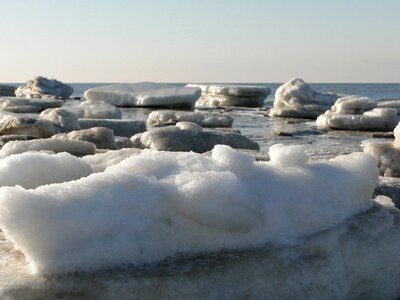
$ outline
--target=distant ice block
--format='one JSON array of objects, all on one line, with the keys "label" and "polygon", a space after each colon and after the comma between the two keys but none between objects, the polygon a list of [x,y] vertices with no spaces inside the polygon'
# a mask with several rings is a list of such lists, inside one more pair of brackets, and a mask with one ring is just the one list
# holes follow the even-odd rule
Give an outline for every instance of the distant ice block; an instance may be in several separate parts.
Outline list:
[{"label": "distant ice block", "polygon": [[15,91],[17,88],[17,87],[9,85],[0,84],[0,96],[15,96]]},{"label": "distant ice block", "polygon": [[72,95],[73,91],[72,87],[54,79],[49,79],[41,76],[37,76],[27,82],[27,84],[18,88],[15,92],[17,97],[34,98],[67,98]]},{"label": "distant ice block", "polygon": [[82,129],[88,129],[94,127],[104,127],[109,129],[113,131],[115,136],[131,137],[135,134],[140,133],[146,131],[146,125],[144,121],[131,120],[127,119],[79,119],[79,123]]},{"label": "distant ice block", "polygon": [[371,102],[367,97],[351,96],[346,96],[337,100],[330,110],[321,115],[317,119],[316,124],[321,127],[344,130],[355,130],[378,131],[391,131],[398,123],[400,119],[398,115],[398,110],[395,108],[380,107],[376,108],[377,103]]},{"label": "distant ice block", "polygon": [[11,97],[0,97],[0,110],[7,111],[15,113],[37,113],[49,108],[57,108],[63,106],[63,101],[59,100],[51,99],[53,100],[45,99],[39,99],[41,100],[35,99],[21,98]]},{"label": "distant ice block", "polygon": [[7,143],[1,148],[0,153],[0,159],[8,156],[14,154],[18,154],[30,151],[39,151],[59,153],[60,152],[66,152],[76,156],[83,156],[93,154],[96,152],[96,146],[92,143],[83,141],[62,139],[56,139],[48,138],[46,139],[39,139],[23,141],[11,141]]},{"label": "distant ice block", "polygon": [[202,91],[202,95],[200,99],[196,102],[196,106],[230,106],[253,107],[258,107],[263,106],[265,100],[270,93],[270,89],[265,87],[257,86],[233,85],[214,85],[192,84],[188,84],[187,87],[191,87],[200,88]]},{"label": "distant ice block", "polygon": [[85,93],[85,98],[94,101],[102,101],[116,106],[127,107],[147,107],[170,108],[193,108],[197,99],[201,96],[201,90],[197,88],[183,87],[177,87],[173,85],[148,82],[139,82],[141,83],[123,84],[116,84],[88,89]]},{"label": "distant ice block", "polygon": [[57,139],[61,139],[74,140],[90,142],[96,145],[97,149],[115,149],[116,147],[115,142],[115,138],[112,130],[108,129],[104,127],[93,127],[89,129],[77,130],[66,133],[58,134],[51,137]]},{"label": "distant ice block", "polygon": [[259,144],[236,132],[228,132],[204,130],[202,127],[195,123],[189,122],[179,122],[174,126],[170,126],[159,128],[154,128],[146,132],[134,135],[131,139],[134,146],[142,149],[149,148],[161,151],[191,151],[199,153],[203,153],[212,150],[216,144],[228,145],[233,148],[240,149],[250,149],[259,150]]},{"label": "distant ice block", "polygon": [[390,177],[400,177],[400,122],[394,130],[395,139],[391,142],[369,142],[364,145],[364,152],[372,155],[377,160],[378,164],[380,175]]},{"label": "distant ice block", "polygon": [[92,101],[86,100],[80,104],[79,108],[83,109],[84,113],[82,118],[101,119],[121,119],[122,115],[122,111],[118,108],[113,105],[100,101]]},{"label": "distant ice block", "polygon": [[[175,255],[191,255],[230,250],[246,249],[263,246],[267,243],[295,243],[298,239],[335,227],[356,214],[369,210],[373,204],[371,195],[377,181],[377,164],[369,154],[357,153],[338,157],[329,161],[307,161],[306,157],[300,160],[291,156],[299,154],[299,150],[287,151],[280,146],[270,150],[271,162],[256,163],[252,156],[237,152],[227,146],[218,145],[214,148],[211,156],[189,153],[176,153],[145,150],[138,155],[133,155],[101,172],[70,182],[40,186],[35,189],[27,190],[20,186],[0,188],[0,227],[13,246],[24,254],[30,265],[32,272],[42,274],[92,270],[127,264],[140,265],[156,262]],[[292,161],[289,165],[281,160]]]},{"label": "distant ice block", "polygon": [[151,126],[160,126],[173,125],[181,121],[186,121],[196,123],[203,127],[231,127],[233,123],[233,118],[228,115],[224,114],[213,114],[201,112],[175,111],[162,110],[157,111],[152,111],[149,115],[147,120],[147,124]]},{"label": "distant ice block", "polygon": [[85,162],[67,153],[61,153],[54,155],[43,153],[32,153],[28,152],[23,154],[11,155],[6,158],[0,159],[0,186],[12,186],[19,185],[25,188],[35,188],[42,185],[65,182],[78,179],[90,175],[92,171],[91,167]]},{"label": "distant ice block", "polygon": [[330,108],[339,97],[338,95],[331,93],[322,93],[313,91],[309,85],[299,78],[294,78],[280,86],[277,90],[275,94],[274,106],[270,111],[269,115],[275,117],[309,118],[314,119],[316,118],[326,110]]}]

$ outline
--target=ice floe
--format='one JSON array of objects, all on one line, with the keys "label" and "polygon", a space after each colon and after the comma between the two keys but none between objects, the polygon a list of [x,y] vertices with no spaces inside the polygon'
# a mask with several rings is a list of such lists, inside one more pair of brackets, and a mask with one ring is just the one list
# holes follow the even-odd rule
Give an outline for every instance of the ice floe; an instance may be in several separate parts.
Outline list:
[{"label": "ice floe", "polygon": [[[291,156],[300,154],[299,149],[284,151],[279,145],[270,150],[271,162],[256,163],[251,156],[236,151],[227,146],[218,145],[213,149],[211,157],[187,152],[160,152],[152,150],[143,150],[140,154],[131,156],[101,172],[70,182],[46,185],[28,190],[20,186],[0,188],[0,226],[9,242],[24,254],[30,265],[32,272],[43,274],[76,271],[86,271],[127,264],[141,265],[155,262],[179,254],[191,255],[222,250],[245,249],[262,246],[269,242],[285,243],[314,234],[341,224],[347,219],[373,207],[371,196],[377,180],[377,165],[372,157],[363,153],[355,153],[326,161],[308,161],[304,154],[300,160]],[[290,165],[281,161],[288,160]]]},{"label": "ice floe", "polygon": [[215,85],[193,84],[188,84],[187,87],[201,88],[202,93],[201,98],[196,102],[196,106],[229,106],[252,107],[259,107],[263,106],[265,100],[270,93],[270,89],[265,87],[257,86],[233,85]]},{"label": "ice floe", "polygon": [[309,118],[314,119],[316,118],[325,111],[330,108],[339,97],[338,95],[331,93],[322,93],[313,91],[309,85],[299,78],[294,78],[280,86],[275,93],[274,105],[272,109],[270,110],[269,115],[275,117],[300,118]]},{"label": "ice floe", "polygon": [[113,105],[100,101],[92,101],[86,100],[80,104],[79,108],[83,109],[83,118],[100,119],[121,119],[122,115],[122,111],[118,108]]},{"label": "ice floe", "polygon": [[66,132],[74,130],[77,130],[81,128],[79,122],[78,116],[74,113],[64,108],[58,108],[54,109],[48,109],[41,112],[39,116],[42,119],[50,121],[57,125],[62,131]]},{"label": "ice floe", "polygon": [[12,134],[33,136],[40,138],[47,138],[61,131],[59,127],[52,122],[44,119],[39,119],[32,117],[28,117],[12,115],[6,115],[0,118],[0,135],[8,135]]},{"label": "ice floe", "polygon": [[28,81],[26,85],[18,87],[15,93],[17,97],[34,98],[67,98],[72,95],[73,91],[72,87],[54,79],[50,79],[40,76],[38,76]]},{"label": "ice floe", "polygon": [[117,84],[92,88],[85,92],[85,98],[94,101],[102,101],[116,106],[129,107],[147,107],[170,108],[193,108],[197,99],[201,96],[201,90],[197,88],[183,87],[179,87],[169,84],[164,84],[148,82],[139,82],[141,83],[123,84]]},{"label": "ice floe", "polygon": [[203,127],[231,127],[234,121],[232,117],[226,114],[213,114],[202,112],[175,111],[166,110],[161,110],[157,111],[152,111],[149,115],[147,120],[147,124],[151,126],[160,126],[173,125],[178,122],[185,121],[196,123]]},{"label": "ice floe", "polygon": [[316,123],[319,126],[332,129],[351,130],[385,131],[391,131],[398,123],[400,119],[398,115],[398,111],[396,108],[382,107],[376,107],[376,102],[371,102],[367,97],[351,96],[345,96],[337,100],[330,110],[327,111],[318,117]]},{"label": "ice floe", "polygon": [[215,145],[220,144],[228,145],[237,149],[250,149],[259,150],[259,145],[255,142],[244,136],[236,132],[232,132],[205,130],[202,127],[195,123],[189,122],[179,122],[174,126],[170,126],[158,128],[154,128],[148,131],[134,135],[131,139],[134,147],[156,149],[162,151],[191,151],[199,153],[203,153],[209,151],[214,148]]}]

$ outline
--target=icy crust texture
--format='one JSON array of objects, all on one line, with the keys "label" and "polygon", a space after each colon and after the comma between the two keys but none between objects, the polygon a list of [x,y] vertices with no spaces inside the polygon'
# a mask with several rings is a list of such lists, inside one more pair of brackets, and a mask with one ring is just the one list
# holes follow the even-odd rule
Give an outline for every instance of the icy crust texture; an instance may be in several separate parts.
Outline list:
[{"label": "icy crust texture", "polygon": [[186,108],[193,108],[197,99],[201,96],[201,90],[197,88],[182,87],[178,87],[168,84],[163,84],[148,82],[140,82],[142,83],[122,84],[118,84],[92,88],[86,91],[85,94],[86,99],[93,101],[100,101],[117,106],[126,107],[133,107],[137,106],[142,107],[150,107],[173,108],[179,107]]},{"label": "icy crust texture", "polygon": [[368,153],[375,157],[378,163],[379,171],[380,175],[388,177],[400,177],[400,122],[394,130],[394,134],[395,138],[393,142],[379,142],[367,143],[364,147],[364,152]]},{"label": "icy crust texture", "polygon": [[173,125],[179,122],[183,121],[192,122],[197,124],[203,127],[232,127],[233,122],[233,118],[228,115],[224,114],[213,114],[201,112],[174,111],[165,110],[158,111],[152,111],[149,115],[147,120],[147,124],[151,126],[160,126]]},{"label": "icy crust texture", "polygon": [[378,131],[392,131],[398,123],[400,119],[395,101],[388,101],[380,106],[366,97],[361,97],[352,95],[339,98],[332,107],[332,108],[317,118],[316,123],[318,126],[327,128],[343,130],[355,130]]},{"label": "icy crust texture", "polygon": [[141,154],[130,157],[104,171],[75,181],[41,186],[33,190],[27,190],[19,186],[0,188],[0,227],[9,241],[18,249],[24,253],[34,273],[54,273],[82,270],[86,271],[124,264],[141,265],[147,263],[153,263],[177,254],[192,254],[216,251],[224,249],[239,249],[261,246],[268,242],[288,242],[333,227],[353,215],[371,208],[372,204],[371,195],[377,180],[377,170],[375,160],[367,154],[359,153],[338,157],[330,161],[308,162],[306,156],[297,148],[273,147],[270,152],[271,161],[267,163],[255,163],[253,157],[236,151],[226,146],[216,146],[211,157],[192,153],[162,153],[145,149]]},{"label": "icy crust texture", "polygon": [[259,107],[263,105],[265,100],[270,93],[270,89],[265,87],[255,86],[226,85],[210,85],[188,84],[187,87],[193,87],[200,88],[202,92],[201,98],[196,102],[196,106],[231,106],[254,107]]},{"label": "icy crust texture", "polygon": [[52,98],[56,97],[63,98],[67,98],[72,95],[73,91],[72,87],[54,79],[49,79],[41,76],[37,76],[27,82],[25,86],[18,87],[15,92],[17,97],[34,98]]},{"label": "icy crust texture", "polygon": [[277,90],[275,94],[274,106],[270,111],[270,116],[279,117],[310,118],[316,118],[331,106],[339,97],[338,95],[330,93],[322,93],[313,91],[309,85],[299,78],[294,78],[280,86]]}]

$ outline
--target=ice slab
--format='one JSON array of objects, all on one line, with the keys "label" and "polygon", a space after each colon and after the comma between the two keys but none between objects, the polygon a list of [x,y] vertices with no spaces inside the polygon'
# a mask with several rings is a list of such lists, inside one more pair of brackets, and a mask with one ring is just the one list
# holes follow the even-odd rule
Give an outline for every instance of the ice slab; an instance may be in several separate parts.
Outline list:
[{"label": "ice slab", "polygon": [[25,86],[18,87],[15,93],[17,97],[36,98],[67,98],[72,95],[73,91],[72,87],[54,79],[50,79],[41,76],[37,76],[27,82]]},{"label": "ice slab", "polygon": [[118,108],[113,105],[100,101],[90,101],[86,100],[80,104],[79,108],[83,109],[83,117],[85,118],[98,119],[121,119],[122,115],[122,111]]},{"label": "ice slab", "polygon": [[56,139],[49,138],[45,139],[39,139],[23,141],[11,141],[7,143],[1,148],[0,153],[0,158],[3,158],[13,154],[18,154],[30,151],[41,151],[58,153],[61,152],[67,152],[74,155],[79,156],[94,154],[96,151],[96,146],[92,143],[83,141]]},{"label": "ice slab", "polygon": [[215,114],[200,112],[175,111],[165,110],[160,110],[158,111],[152,111],[149,115],[147,120],[147,124],[151,126],[160,126],[173,125],[181,121],[186,121],[196,123],[203,127],[231,127],[233,123],[233,118],[228,115],[224,114]]},{"label": "ice slab", "polygon": [[146,131],[146,125],[144,121],[131,120],[127,119],[79,119],[79,123],[82,129],[88,129],[94,127],[104,127],[109,129],[113,131],[115,136],[129,137],[129,138],[138,133]]},{"label": "ice slab", "polygon": [[355,153],[326,161],[309,162],[305,156],[300,160],[291,157],[300,154],[299,149],[289,150],[279,146],[270,150],[271,162],[256,163],[252,156],[237,152],[227,146],[220,145],[214,148],[211,157],[193,153],[175,153],[146,150],[100,172],[71,182],[41,186],[35,189],[27,190],[19,186],[0,188],[0,227],[13,246],[24,254],[30,265],[32,272],[43,274],[76,271],[86,271],[126,264],[141,265],[158,261],[179,254],[191,255],[222,250],[236,250],[262,246],[269,242],[294,242],[299,239],[339,225],[349,218],[372,207],[371,195],[377,180],[377,169],[375,159],[364,153]]},{"label": "ice slab", "polygon": [[193,108],[197,99],[201,96],[201,90],[197,88],[183,87],[179,87],[169,84],[164,84],[148,82],[139,82],[141,83],[123,84],[118,84],[92,88],[85,92],[85,98],[94,101],[102,101],[116,106],[129,107],[135,106],[144,107],[175,108]]},{"label": "ice slab", "polygon": [[39,99],[41,100],[24,98],[8,97],[0,97],[0,110],[12,112],[17,113],[33,113],[40,112],[46,109],[51,108],[57,108],[63,106],[63,100],[47,99]]},{"label": "ice slab", "polygon": [[204,130],[198,124],[189,122],[179,122],[174,126],[170,126],[159,128],[154,128],[144,133],[135,134],[131,139],[134,147],[156,149],[160,151],[191,151],[199,153],[203,153],[209,151],[214,148],[215,145],[220,144],[228,145],[234,148],[241,149],[250,149],[259,150],[259,145],[255,142],[244,136],[235,132],[216,131]]},{"label": "ice slab", "polygon": [[270,111],[270,116],[277,117],[288,117],[315,118],[329,108],[339,97],[338,95],[331,93],[322,93],[313,91],[309,85],[299,78],[294,78],[279,87],[275,94],[274,107]]}]

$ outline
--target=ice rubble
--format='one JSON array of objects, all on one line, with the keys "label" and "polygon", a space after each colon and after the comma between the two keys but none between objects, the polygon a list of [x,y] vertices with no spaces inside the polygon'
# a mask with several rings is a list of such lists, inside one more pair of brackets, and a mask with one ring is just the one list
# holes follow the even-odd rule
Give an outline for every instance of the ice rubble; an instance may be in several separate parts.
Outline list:
[{"label": "ice rubble", "polygon": [[196,106],[230,106],[253,107],[258,107],[263,106],[265,100],[270,93],[270,89],[265,87],[257,86],[233,85],[215,85],[193,84],[188,84],[185,86],[189,87],[200,88],[202,92],[201,98],[196,102]]},{"label": "ice rubble", "polygon": [[233,123],[233,118],[228,115],[224,114],[213,114],[201,112],[176,111],[166,110],[157,110],[150,113],[147,120],[147,124],[151,126],[160,126],[173,125],[181,121],[186,121],[196,123],[203,127],[231,127]]},{"label": "ice rubble", "polygon": [[86,99],[94,101],[102,101],[116,106],[129,107],[133,106],[144,107],[175,108],[179,107],[184,108],[193,108],[196,101],[201,96],[201,90],[197,88],[183,87],[179,87],[169,84],[164,84],[148,82],[139,82],[141,83],[123,84],[116,84],[88,89],[84,94]]},{"label": "ice rubble", "polygon": [[27,82],[25,86],[18,87],[15,93],[17,97],[34,98],[67,98],[72,95],[73,91],[72,87],[54,79],[49,79],[41,76],[37,76]]},{"label": "ice rubble", "polygon": [[259,150],[259,144],[236,132],[230,132],[203,130],[203,128],[196,123],[188,122],[179,122],[174,126],[170,126],[159,128],[154,128],[145,132],[134,135],[131,139],[134,147],[145,149],[146,148],[155,149],[161,151],[191,151],[199,153],[203,153],[209,151],[214,148],[215,145],[220,144],[228,145],[237,149],[248,149]]},{"label": "ice rubble", "polygon": [[396,177],[400,177],[400,122],[394,130],[394,134],[395,138],[393,142],[367,142],[364,146],[364,152],[368,153],[375,157],[378,163],[379,171],[381,176]]},{"label": "ice rubble", "polygon": [[67,153],[61,153],[53,155],[45,153],[33,152],[16,155],[12,155],[6,158],[0,159],[0,186],[12,186],[19,185],[27,189],[32,188],[52,183],[59,183],[78,179],[82,177],[85,177],[92,173],[91,167],[85,162]]},{"label": "ice rubble", "polygon": [[355,153],[326,161],[309,162],[304,154],[301,159],[292,157],[300,153],[298,148],[287,149],[277,145],[270,150],[271,162],[256,163],[251,156],[237,152],[227,146],[219,145],[214,148],[211,157],[193,153],[182,152],[176,153],[145,150],[97,173],[77,180],[58,184],[44,185],[35,189],[27,190],[20,186],[0,188],[0,227],[9,241],[24,254],[30,265],[32,272],[43,274],[83,270],[87,271],[116,265],[153,263],[176,254],[192,254],[217,251],[223,249],[246,249],[263,245],[267,242],[293,242],[298,239],[338,225],[349,217],[372,208],[371,195],[377,180],[377,165],[372,157],[363,153]]},{"label": "ice rubble", "polygon": [[332,105],[339,97],[338,95],[330,93],[322,93],[313,91],[309,85],[299,78],[294,78],[279,87],[275,94],[274,106],[270,111],[269,115],[275,117],[302,118],[308,118],[315,119]]},{"label": "ice rubble", "polygon": [[61,131],[59,127],[52,122],[44,119],[38,119],[34,117],[29,117],[14,115],[8,115],[0,116],[0,135],[8,135],[12,134],[33,136],[40,138],[47,138]]},{"label": "ice rubble", "polygon": [[338,99],[329,111],[326,112],[318,117],[316,123],[319,126],[332,129],[351,130],[387,131],[392,131],[399,121],[398,110],[389,106],[375,107],[377,106],[376,102],[372,102],[366,97],[361,97],[352,95],[354,96],[346,96]]}]

